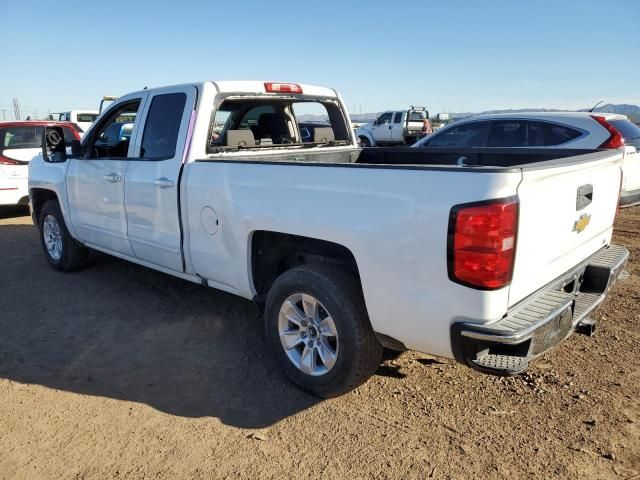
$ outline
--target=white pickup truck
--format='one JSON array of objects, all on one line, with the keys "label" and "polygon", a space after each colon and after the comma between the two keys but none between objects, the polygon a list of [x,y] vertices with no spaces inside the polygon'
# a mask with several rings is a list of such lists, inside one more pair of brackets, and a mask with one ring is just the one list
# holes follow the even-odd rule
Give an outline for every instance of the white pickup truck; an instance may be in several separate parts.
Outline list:
[{"label": "white pickup truck", "polygon": [[[520,149],[516,154],[479,149],[470,152],[432,149],[358,149],[343,101],[334,90],[308,85],[266,82],[207,82],[138,91],[121,97],[102,113],[81,141],[73,141],[69,152],[58,127],[48,127],[43,136],[43,153],[29,164],[30,204],[46,258],[55,269],[67,272],[84,266],[91,248],[191,281],[252,299],[263,308],[266,340],[287,376],[301,387],[322,397],[337,396],[361,384],[378,369],[383,348],[412,349],[454,359],[480,371],[506,375],[521,373],[532,359],[559,343],[576,329],[592,328],[590,316],[623,270],[629,252],[610,243],[620,190],[622,154],[616,150],[586,152]],[[325,107],[330,126],[314,129],[313,137],[303,143],[295,112],[306,101]]]},{"label": "white pickup truck", "polygon": [[63,112],[49,115],[52,120],[71,122],[74,123],[80,127],[82,133],[86,131],[96,119],[99,113],[97,110],[70,110],[72,111]]},{"label": "white pickup truck", "polygon": [[356,130],[356,135],[361,146],[365,147],[376,146],[409,145],[414,143],[419,139],[423,129],[425,120],[428,120],[429,114],[426,108],[411,106],[408,110],[398,111],[389,111],[381,113],[373,123],[363,125]]}]

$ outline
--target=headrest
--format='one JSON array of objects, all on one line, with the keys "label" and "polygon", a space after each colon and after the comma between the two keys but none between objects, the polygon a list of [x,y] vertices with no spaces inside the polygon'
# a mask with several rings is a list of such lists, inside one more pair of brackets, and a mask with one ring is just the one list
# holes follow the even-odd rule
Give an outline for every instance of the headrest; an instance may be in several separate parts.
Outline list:
[{"label": "headrest", "polygon": [[327,143],[335,141],[335,137],[333,129],[330,127],[318,127],[314,128],[313,143]]},{"label": "headrest", "polygon": [[228,130],[226,133],[226,145],[233,147],[251,147],[255,146],[255,140],[253,134],[250,130]]}]

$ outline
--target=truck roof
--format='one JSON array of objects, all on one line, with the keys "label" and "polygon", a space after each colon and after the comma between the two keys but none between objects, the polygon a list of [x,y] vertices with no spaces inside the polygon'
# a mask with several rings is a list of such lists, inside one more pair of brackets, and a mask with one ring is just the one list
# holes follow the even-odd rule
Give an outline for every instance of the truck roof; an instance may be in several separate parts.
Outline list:
[{"label": "truck roof", "polygon": [[[249,81],[218,81],[198,82],[176,85],[170,85],[150,88],[142,91],[152,91],[156,89],[170,87],[185,86],[189,85],[197,88],[202,89],[208,84],[212,84],[216,89],[218,93],[262,94],[266,94],[265,83],[273,81],[259,81],[255,80]],[[291,82],[275,82],[278,83],[294,83],[302,88],[303,95],[338,98],[337,92],[333,89],[320,86]]]},{"label": "truck roof", "polygon": [[[234,92],[243,93],[254,93],[261,94],[265,93],[265,83],[270,82],[271,81],[213,81],[212,83],[217,86],[220,93],[230,93]],[[296,83],[296,85],[299,85],[302,89],[303,94],[308,95],[330,97],[337,97],[336,91],[330,88],[306,84]],[[285,84],[290,82],[281,82]]]}]

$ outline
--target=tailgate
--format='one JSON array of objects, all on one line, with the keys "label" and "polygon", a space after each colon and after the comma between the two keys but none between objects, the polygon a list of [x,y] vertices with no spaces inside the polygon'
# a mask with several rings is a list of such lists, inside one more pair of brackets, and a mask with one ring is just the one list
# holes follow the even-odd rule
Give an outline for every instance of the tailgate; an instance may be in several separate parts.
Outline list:
[{"label": "tailgate", "polygon": [[416,122],[412,121],[407,123],[407,131],[410,132],[420,132],[424,126],[423,122]]},{"label": "tailgate", "polygon": [[522,181],[518,188],[519,205],[519,223],[514,270],[509,296],[509,306],[513,305],[527,296],[564,274],[610,242],[618,202],[621,178],[621,166],[622,154],[618,151],[605,151],[569,158],[569,162],[560,160],[532,165],[523,169]]}]

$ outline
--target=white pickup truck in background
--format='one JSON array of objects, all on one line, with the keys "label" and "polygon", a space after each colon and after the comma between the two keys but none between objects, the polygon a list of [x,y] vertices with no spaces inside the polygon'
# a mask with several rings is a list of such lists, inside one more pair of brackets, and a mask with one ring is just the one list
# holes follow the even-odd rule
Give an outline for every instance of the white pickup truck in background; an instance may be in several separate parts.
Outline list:
[{"label": "white pickup truck in background", "polygon": [[424,121],[429,119],[429,113],[426,108],[411,106],[408,110],[400,111],[387,111],[379,115],[377,119],[371,124],[365,124],[358,128],[356,132],[360,145],[364,147],[377,146],[410,145],[414,143],[420,138],[424,125]]},{"label": "white pickup truck in background", "polygon": [[[99,117],[80,142],[72,141],[70,156],[58,126],[46,129],[42,155],[29,162],[30,205],[48,263],[62,272],[83,267],[92,248],[191,281],[252,299],[264,309],[265,338],[287,377],[303,388],[322,397],[339,395],[362,384],[378,368],[383,348],[410,349],[452,358],[480,371],[506,375],[522,372],[531,360],[559,343],[576,329],[592,326],[589,318],[623,270],[629,252],[610,243],[620,190],[622,153],[616,150],[598,152],[521,149],[517,152],[472,151],[437,149],[358,149],[343,101],[334,90],[316,86],[268,82],[209,82],[143,90],[120,97]],[[330,123],[303,141],[295,113],[299,105],[311,102],[325,109]]]},{"label": "white pickup truck in background", "polygon": [[79,126],[82,133],[86,132],[95,120],[99,114],[98,110],[70,110],[72,111],[50,114],[49,116],[51,120],[60,121],[64,121],[73,123]]}]

